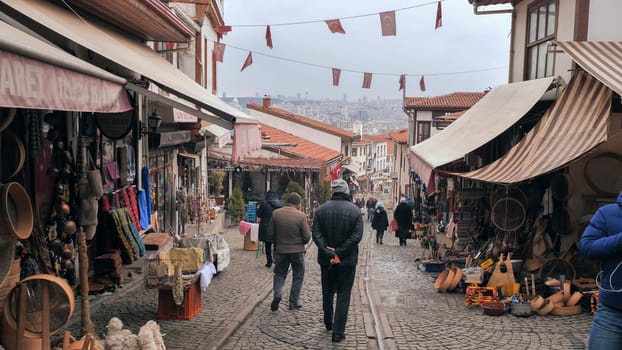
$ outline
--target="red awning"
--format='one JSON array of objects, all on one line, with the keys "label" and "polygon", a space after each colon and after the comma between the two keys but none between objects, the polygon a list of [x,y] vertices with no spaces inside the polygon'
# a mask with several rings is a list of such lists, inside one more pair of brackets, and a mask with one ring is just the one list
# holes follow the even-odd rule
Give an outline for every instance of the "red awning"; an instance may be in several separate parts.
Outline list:
[{"label": "red awning", "polygon": [[100,79],[55,66],[5,51],[0,50],[0,106],[6,107],[23,108],[109,113],[115,113],[127,111],[132,109],[125,90],[122,85]]}]

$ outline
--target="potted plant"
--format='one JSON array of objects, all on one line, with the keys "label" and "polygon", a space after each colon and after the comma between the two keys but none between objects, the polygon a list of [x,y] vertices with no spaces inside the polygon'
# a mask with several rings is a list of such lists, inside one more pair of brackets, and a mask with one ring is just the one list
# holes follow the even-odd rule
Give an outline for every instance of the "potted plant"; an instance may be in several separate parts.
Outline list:
[{"label": "potted plant", "polygon": [[236,187],[233,190],[231,195],[228,199],[226,203],[227,216],[230,218],[230,226],[237,224],[243,218],[244,212],[244,201],[242,193],[240,189]]}]

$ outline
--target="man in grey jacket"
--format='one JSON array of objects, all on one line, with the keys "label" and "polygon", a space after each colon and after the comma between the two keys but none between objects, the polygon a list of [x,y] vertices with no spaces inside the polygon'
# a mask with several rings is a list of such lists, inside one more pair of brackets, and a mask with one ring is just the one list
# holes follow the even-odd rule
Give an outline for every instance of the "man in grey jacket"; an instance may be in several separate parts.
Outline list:
[{"label": "man in grey jacket", "polygon": [[298,309],[302,307],[298,302],[304,278],[305,268],[305,245],[310,241],[311,235],[306,216],[300,209],[302,200],[299,194],[295,193],[290,193],[284,206],[273,211],[271,220],[268,226],[268,232],[273,235],[275,246],[275,263],[273,283],[274,296],[271,305],[271,310],[276,311],[282,298],[283,287],[291,264],[293,276],[289,299],[289,310]]},{"label": "man in grey jacket", "polygon": [[[358,245],[363,235],[363,221],[360,209],[351,201],[348,183],[341,178],[331,183],[333,194],[331,200],[318,207],[314,217],[312,237],[318,248],[318,262],[321,268],[321,278],[323,302],[324,322],[325,326],[328,331],[332,330],[332,342],[340,342],[345,339],[345,328],[358,259]],[[337,294],[335,308],[333,308],[334,295]]]}]

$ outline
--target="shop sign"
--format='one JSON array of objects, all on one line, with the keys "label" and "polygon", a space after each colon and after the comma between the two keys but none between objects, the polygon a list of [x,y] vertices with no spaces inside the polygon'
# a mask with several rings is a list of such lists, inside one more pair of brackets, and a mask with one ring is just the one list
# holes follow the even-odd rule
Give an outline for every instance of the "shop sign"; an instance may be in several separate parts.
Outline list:
[{"label": "shop sign", "polygon": [[177,123],[196,123],[199,119],[194,115],[178,109],[174,108],[173,109],[173,121]]},{"label": "shop sign", "polygon": [[6,107],[44,109],[108,113],[117,113],[127,111],[132,109],[125,90],[121,85],[55,66],[18,55],[0,50],[0,106]]}]

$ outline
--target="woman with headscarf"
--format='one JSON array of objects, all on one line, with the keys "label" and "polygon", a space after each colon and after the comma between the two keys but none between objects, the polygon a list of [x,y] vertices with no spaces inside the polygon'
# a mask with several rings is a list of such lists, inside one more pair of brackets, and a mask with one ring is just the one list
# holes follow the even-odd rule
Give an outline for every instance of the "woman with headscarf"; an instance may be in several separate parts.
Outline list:
[{"label": "woman with headscarf", "polygon": [[384,233],[389,225],[387,213],[385,209],[382,201],[378,201],[376,205],[372,222],[372,228],[376,230],[376,244],[383,244],[383,237]]},{"label": "woman with headscarf", "polygon": [[394,212],[393,218],[395,219],[398,225],[398,231],[395,233],[398,237],[400,242],[400,246],[406,246],[406,240],[409,236],[410,229],[412,228],[412,219],[413,215],[410,207],[407,203],[405,198],[401,198],[399,203]]}]

